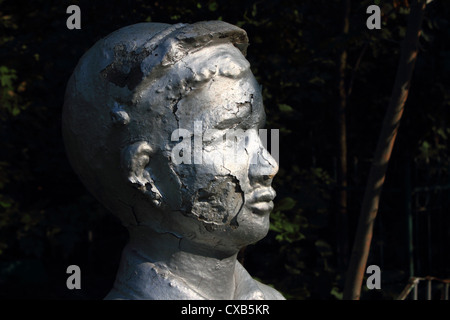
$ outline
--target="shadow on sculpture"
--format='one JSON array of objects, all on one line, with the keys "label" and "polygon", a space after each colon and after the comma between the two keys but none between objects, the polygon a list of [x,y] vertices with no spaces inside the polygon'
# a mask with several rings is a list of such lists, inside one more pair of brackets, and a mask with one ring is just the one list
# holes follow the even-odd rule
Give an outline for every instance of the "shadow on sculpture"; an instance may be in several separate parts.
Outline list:
[{"label": "shadow on sculpture", "polygon": [[257,131],[264,125],[265,116],[260,89],[245,58],[248,39],[244,30],[221,21],[211,21],[192,24],[176,24],[142,23],[122,28],[96,43],[81,59],[68,83],[63,113],[63,135],[71,164],[89,191],[117,217],[128,230],[130,239],[124,250],[115,283],[106,299],[285,299],[279,292],[253,279],[236,259],[239,249],[263,238],[268,233],[270,212],[275,194],[270,184],[279,167],[263,145]]}]

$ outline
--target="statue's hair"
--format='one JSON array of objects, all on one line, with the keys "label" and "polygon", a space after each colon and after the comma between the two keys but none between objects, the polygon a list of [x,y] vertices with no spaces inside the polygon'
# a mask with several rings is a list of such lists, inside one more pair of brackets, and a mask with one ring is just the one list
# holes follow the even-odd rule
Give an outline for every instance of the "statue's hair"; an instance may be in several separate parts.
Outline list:
[{"label": "statue's hair", "polygon": [[[69,159],[74,169],[86,186],[103,204],[117,213],[125,225],[129,224],[129,213],[120,213],[117,209],[122,203],[126,203],[126,191],[117,189],[119,175],[110,174],[120,167],[120,152],[123,145],[140,138],[129,134],[137,124],[130,113],[139,103],[140,96],[145,89],[156,85],[187,55],[205,48],[221,44],[233,44],[244,56],[249,42],[245,31],[222,21],[208,21],[188,24],[141,23],[122,28],[101,39],[82,56],[68,83],[63,111],[63,134]],[[190,76],[192,81],[204,82],[213,74],[195,69]],[[242,72],[250,66],[241,67],[238,72]],[[227,70],[217,71],[227,76]],[[120,127],[131,127],[126,130]]]}]

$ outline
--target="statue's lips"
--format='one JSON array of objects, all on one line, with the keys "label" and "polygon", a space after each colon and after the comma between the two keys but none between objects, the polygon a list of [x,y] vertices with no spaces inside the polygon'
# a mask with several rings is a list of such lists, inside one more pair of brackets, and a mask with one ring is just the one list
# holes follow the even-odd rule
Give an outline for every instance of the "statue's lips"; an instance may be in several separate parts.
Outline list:
[{"label": "statue's lips", "polygon": [[273,201],[268,201],[270,202],[260,202],[254,203],[248,206],[252,209],[253,212],[260,214],[264,214],[268,213],[272,211],[274,207],[274,205]]},{"label": "statue's lips", "polygon": [[261,214],[268,213],[273,210],[274,206],[273,200],[277,194],[273,188],[262,188],[254,191],[249,199],[248,198],[247,205],[256,213]]}]

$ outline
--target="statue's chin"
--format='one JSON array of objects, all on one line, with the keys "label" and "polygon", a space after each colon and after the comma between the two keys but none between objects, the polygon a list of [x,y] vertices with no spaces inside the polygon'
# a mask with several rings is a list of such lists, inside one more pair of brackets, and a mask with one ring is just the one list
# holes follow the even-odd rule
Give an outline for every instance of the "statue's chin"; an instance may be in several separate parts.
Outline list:
[{"label": "statue's chin", "polygon": [[253,213],[251,210],[244,208],[237,216],[234,222],[228,224],[218,225],[205,222],[203,223],[204,227],[216,241],[222,244],[228,244],[232,247],[239,248],[252,244],[264,238],[268,233],[270,224],[269,211],[263,215]]}]

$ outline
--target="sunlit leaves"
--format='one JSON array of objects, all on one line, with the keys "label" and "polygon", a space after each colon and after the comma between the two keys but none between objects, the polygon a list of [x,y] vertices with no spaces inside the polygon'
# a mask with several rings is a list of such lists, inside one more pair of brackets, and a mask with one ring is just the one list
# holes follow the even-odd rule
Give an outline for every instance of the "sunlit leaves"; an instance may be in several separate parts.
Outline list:
[{"label": "sunlit leaves", "polygon": [[23,102],[23,100],[20,96],[26,89],[27,82],[23,81],[18,84],[18,78],[17,73],[15,69],[8,68],[7,66],[2,65],[0,68],[0,118],[4,119],[8,115],[16,116],[30,104],[28,104]]},{"label": "sunlit leaves", "polygon": [[293,111],[294,109],[290,106],[286,104],[279,104],[278,107],[281,112],[285,113],[289,113]]}]

